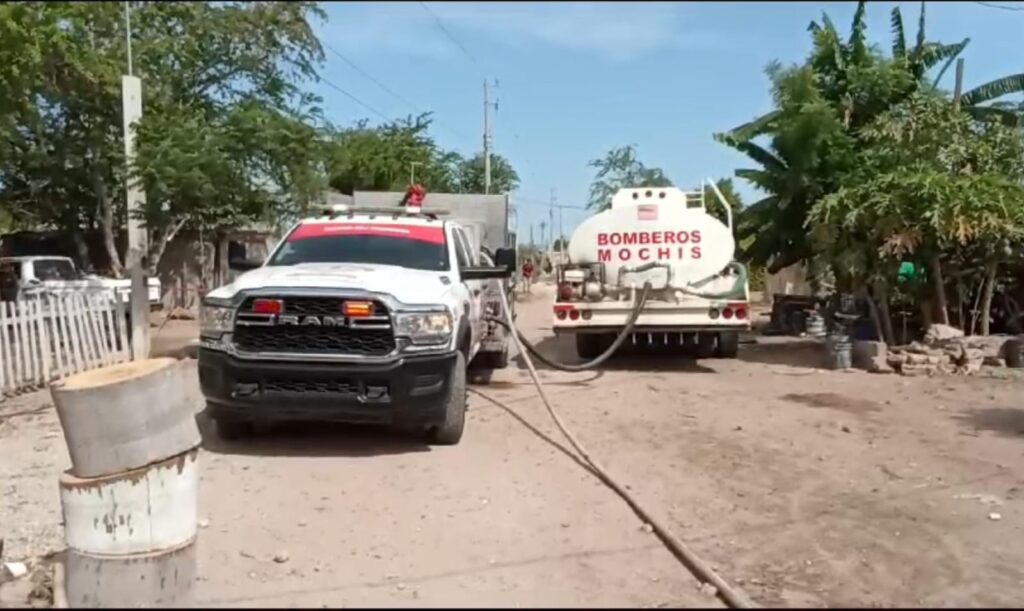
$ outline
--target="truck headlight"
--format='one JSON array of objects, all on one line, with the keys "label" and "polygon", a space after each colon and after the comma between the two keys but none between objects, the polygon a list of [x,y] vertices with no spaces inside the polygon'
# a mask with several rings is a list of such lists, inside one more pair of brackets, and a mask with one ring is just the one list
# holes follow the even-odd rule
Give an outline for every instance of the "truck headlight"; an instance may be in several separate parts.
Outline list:
[{"label": "truck headlight", "polygon": [[414,345],[428,345],[445,343],[450,339],[452,330],[452,318],[449,312],[419,312],[415,313],[398,313],[395,317],[395,335],[408,337]]},{"label": "truck headlight", "polygon": [[201,307],[200,312],[200,335],[218,337],[222,334],[232,330],[234,312],[234,308],[229,306],[224,306],[204,303]]}]

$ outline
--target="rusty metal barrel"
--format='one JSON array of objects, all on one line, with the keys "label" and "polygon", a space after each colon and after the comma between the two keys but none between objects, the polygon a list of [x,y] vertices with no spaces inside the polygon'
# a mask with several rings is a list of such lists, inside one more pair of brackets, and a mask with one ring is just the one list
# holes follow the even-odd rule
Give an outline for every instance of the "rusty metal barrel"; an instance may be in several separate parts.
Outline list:
[{"label": "rusty metal barrel", "polygon": [[73,464],[59,479],[67,551],[65,557],[65,589],[69,607],[190,607],[195,578],[195,542],[197,537],[199,432],[194,417],[194,395],[187,386],[187,362],[173,359],[147,359],[98,369],[71,377],[50,387]]}]

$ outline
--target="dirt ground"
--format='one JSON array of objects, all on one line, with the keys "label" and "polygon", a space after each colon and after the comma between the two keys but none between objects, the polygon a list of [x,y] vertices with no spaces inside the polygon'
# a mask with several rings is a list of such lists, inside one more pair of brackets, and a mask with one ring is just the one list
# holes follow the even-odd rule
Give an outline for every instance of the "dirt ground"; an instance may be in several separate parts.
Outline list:
[{"label": "dirt ground", "polygon": [[[599,371],[574,374],[542,371],[556,406],[584,445],[727,579],[764,606],[1021,606],[1024,602],[1024,382],[1014,376],[916,378],[820,370],[822,349],[808,340],[756,338],[735,361],[618,356]],[[204,437],[198,603],[213,606],[717,606],[620,499],[543,437],[564,445],[518,362],[478,390],[511,405],[511,413],[472,394],[466,435],[459,446],[433,449],[386,431],[333,427],[288,427],[242,442],[220,443],[203,413],[198,416]],[[58,421],[45,392],[0,402],[0,530],[6,559],[33,558],[63,546],[56,478],[69,464]],[[520,305],[520,324],[544,351],[566,361],[576,359],[570,341],[551,338],[547,286]],[[188,323],[170,322],[173,337],[188,338]],[[0,589],[0,602],[16,603]]]}]

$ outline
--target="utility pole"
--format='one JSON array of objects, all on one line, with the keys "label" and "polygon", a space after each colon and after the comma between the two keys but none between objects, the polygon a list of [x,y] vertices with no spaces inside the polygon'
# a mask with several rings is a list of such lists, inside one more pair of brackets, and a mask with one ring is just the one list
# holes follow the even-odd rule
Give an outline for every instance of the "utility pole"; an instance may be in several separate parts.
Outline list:
[{"label": "utility pole", "polygon": [[[485,78],[483,85],[484,101],[484,131],[483,135],[484,169],[484,180],[485,194],[489,194],[491,187],[491,164],[492,140],[492,134],[490,113],[492,106],[496,112],[498,108],[497,100],[492,104],[490,101],[490,93],[489,84]],[[497,81],[495,81],[495,88],[497,85]]]},{"label": "utility pole", "polygon": [[556,192],[555,188],[551,188],[550,192],[549,209],[549,222],[551,243],[550,244],[550,250],[554,251],[554,232],[555,228],[554,219],[554,211],[556,199]]},{"label": "utility pole", "polygon": [[[145,207],[145,194],[138,179],[129,178],[126,190],[128,242],[127,265],[131,281],[130,297],[131,343],[133,361],[149,357],[149,315],[148,292],[143,269],[143,258],[147,250],[147,236],[140,217]],[[136,153],[136,140],[134,126],[142,117],[141,80],[133,75],[130,10],[129,2],[125,1],[124,6],[128,74],[122,77],[122,100],[125,162],[128,176],[132,175]]]},{"label": "utility pole", "polygon": [[956,63],[955,84],[953,102],[955,108],[960,109],[963,83],[964,63],[964,58],[958,58]]},{"label": "utility pole", "polygon": [[414,161],[410,163],[410,185],[415,184],[415,167],[418,165],[423,165],[423,163]]},{"label": "utility pole", "polygon": [[534,228],[535,228],[534,224],[530,224],[530,251],[533,252],[535,243],[534,238]]}]

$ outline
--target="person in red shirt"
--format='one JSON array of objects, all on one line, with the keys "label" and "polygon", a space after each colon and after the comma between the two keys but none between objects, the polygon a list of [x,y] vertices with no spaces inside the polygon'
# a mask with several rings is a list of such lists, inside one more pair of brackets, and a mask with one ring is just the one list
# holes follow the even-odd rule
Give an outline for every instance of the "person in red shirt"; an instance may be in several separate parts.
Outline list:
[{"label": "person in red shirt", "polygon": [[527,292],[531,292],[532,278],[534,271],[534,266],[531,260],[528,259],[522,266],[522,276],[524,280],[524,284]]}]

